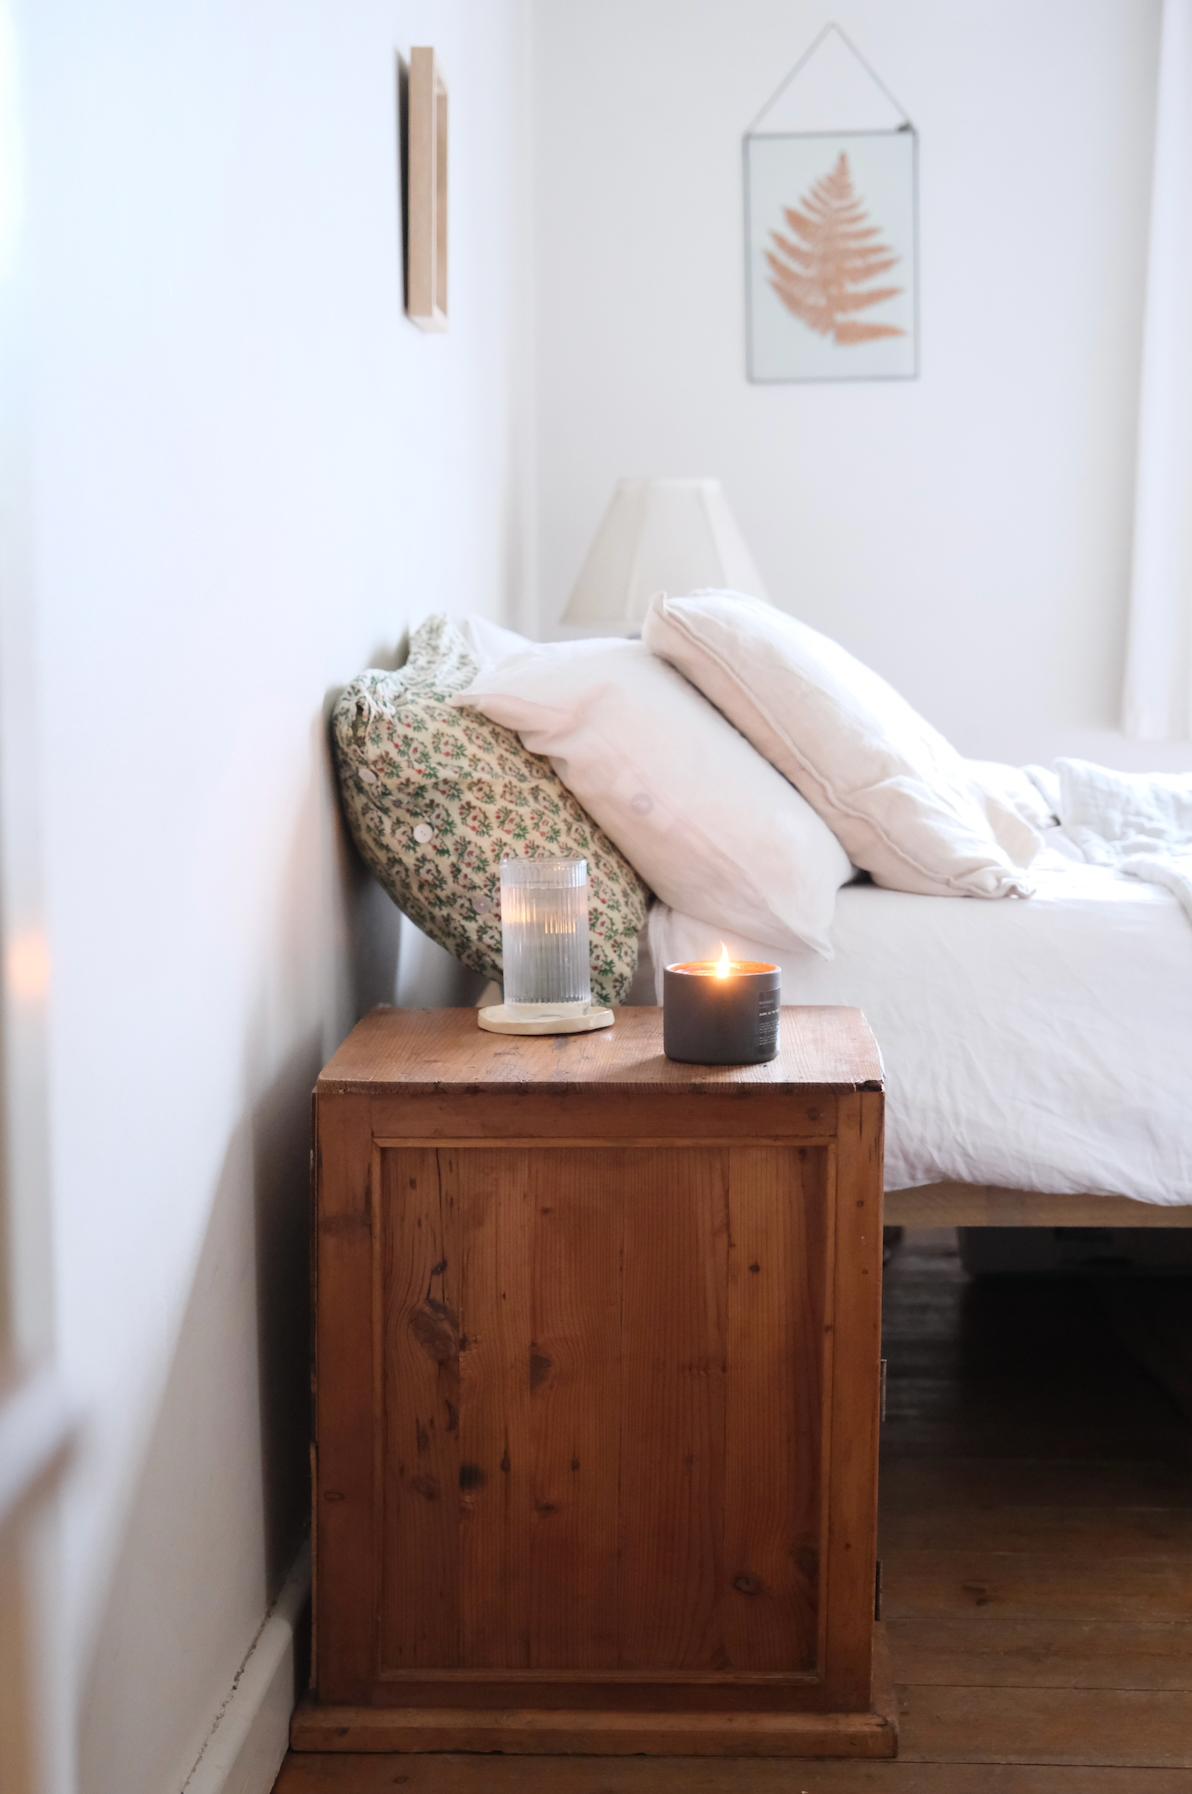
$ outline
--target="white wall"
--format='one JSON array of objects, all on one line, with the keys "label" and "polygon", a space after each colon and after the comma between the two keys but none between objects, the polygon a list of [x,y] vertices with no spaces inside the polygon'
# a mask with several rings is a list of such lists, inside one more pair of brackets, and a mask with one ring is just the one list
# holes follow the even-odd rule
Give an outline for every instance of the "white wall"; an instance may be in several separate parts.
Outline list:
[{"label": "white wall", "polygon": [[[967,753],[1020,760],[1073,751],[1126,764],[1192,763],[1189,751],[1131,747],[1116,736],[1129,554],[1141,315],[1157,50],[1158,0],[842,0],[830,10],[810,0],[537,0],[534,16],[542,626],[557,619],[616,477],[631,474],[720,474],[774,598],[875,665]],[[750,386],[744,372],[741,138],[750,121],[829,18],[841,24],[920,129],[921,377],[912,382]]]},{"label": "white wall", "polygon": [[[89,1420],[65,1511],[65,1567],[84,1794],[170,1794],[181,1787],[298,1542],[306,1503],[306,1230],[309,1085],[363,1003],[394,989],[395,913],[359,880],[340,840],[323,729],[330,694],[431,608],[477,609],[513,620],[522,604],[526,493],[523,100],[527,23],[519,0],[27,0],[19,6],[28,178],[22,257],[37,322],[19,325],[30,386],[26,499],[10,478],[2,498],[28,530],[45,928],[50,950],[49,1131],[57,1353]],[[438,48],[451,92],[451,331],[426,337],[402,317],[395,57],[428,41]]]}]

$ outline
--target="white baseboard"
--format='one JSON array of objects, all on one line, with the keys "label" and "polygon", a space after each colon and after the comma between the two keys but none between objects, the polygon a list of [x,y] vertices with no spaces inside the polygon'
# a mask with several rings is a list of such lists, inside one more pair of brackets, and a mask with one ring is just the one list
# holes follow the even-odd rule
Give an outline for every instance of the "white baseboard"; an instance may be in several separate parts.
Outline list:
[{"label": "white baseboard", "polygon": [[295,1628],[311,1591],[310,1547],[306,1544],[296,1559],[279,1594],[235,1680],[194,1767],[183,1786],[182,1794],[270,1794],[287,1750],[295,1687]]}]

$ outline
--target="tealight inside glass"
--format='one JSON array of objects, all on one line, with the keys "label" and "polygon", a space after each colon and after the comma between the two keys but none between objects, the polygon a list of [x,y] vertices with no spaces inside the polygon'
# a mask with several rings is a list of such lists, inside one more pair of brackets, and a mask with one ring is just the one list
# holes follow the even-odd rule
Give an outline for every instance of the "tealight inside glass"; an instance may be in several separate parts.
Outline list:
[{"label": "tealight inside glass", "polygon": [[506,858],[501,866],[504,1007],[512,1018],[529,1020],[541,1015],[583,1015],[591,1006],[587,863],[583,858],[552,857],[532,859]]}]

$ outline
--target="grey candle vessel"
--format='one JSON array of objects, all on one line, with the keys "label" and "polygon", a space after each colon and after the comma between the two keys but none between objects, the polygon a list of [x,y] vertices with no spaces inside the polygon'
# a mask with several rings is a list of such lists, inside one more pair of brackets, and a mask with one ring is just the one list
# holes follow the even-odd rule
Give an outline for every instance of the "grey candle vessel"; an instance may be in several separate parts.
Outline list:
[{"label": "grey candle vessel", "polygon": [[710,1065],[767,1063],[778,1055],[781,981],[778,967],[758,962],[732,962],[728,976],[718,976],[714,962],[686,962],[664,968],[664,1053],[677,1062]]}]

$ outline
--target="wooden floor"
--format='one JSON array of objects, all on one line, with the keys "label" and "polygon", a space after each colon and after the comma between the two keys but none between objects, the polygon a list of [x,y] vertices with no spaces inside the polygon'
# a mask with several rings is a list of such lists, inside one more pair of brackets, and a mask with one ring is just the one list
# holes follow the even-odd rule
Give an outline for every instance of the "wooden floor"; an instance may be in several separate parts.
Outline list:
[{"label": "wooden floor", "polygon": [[950,1232],[912,1233],[887,1272],[885,1309],[890,1382],[881,1489],[884,1604],[903,1716],[899,1761],[867,1764],[743,1760],[289,1756],[276,1787],[283,1794],[647,1794],[1149,1794],[1192,1794],[1192,1425],[1142,1365],[1183,1364],[1192,1390],[1192,1293],[1185,1284],[1114,1286],[1079,1281],[965,1280]]}]

